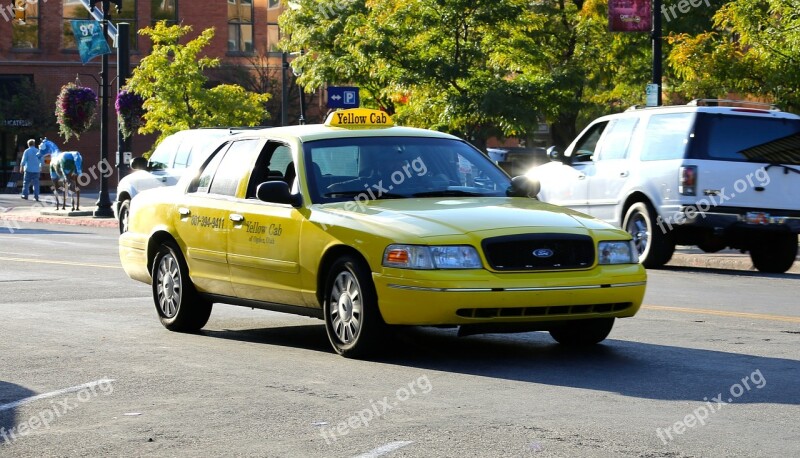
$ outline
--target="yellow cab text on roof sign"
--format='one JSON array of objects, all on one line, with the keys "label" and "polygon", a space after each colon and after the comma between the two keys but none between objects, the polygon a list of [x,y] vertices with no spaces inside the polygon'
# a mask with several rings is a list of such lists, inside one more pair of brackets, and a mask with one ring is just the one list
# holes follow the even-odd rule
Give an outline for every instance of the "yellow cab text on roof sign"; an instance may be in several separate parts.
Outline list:
[{"label": "yellow cab text on roof sign", "polygon": [[339,127],[353,129],[382,128],[395,126],[390,116],[385,112],[378,110],[362,108],[355,108],[344,110],[336,111],[330,114],[326,120],[325,125],[331,127]]}]

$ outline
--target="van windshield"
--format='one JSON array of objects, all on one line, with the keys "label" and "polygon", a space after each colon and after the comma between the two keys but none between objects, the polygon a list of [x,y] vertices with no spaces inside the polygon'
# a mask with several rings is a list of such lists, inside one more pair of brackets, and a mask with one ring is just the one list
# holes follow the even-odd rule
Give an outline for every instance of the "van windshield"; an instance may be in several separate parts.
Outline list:
[{"label": "van windshield", "polygon": [[800,120],[794,119],[712,114],[713,113],[699,113],[698,115],[693,144],[693,157],[738,161],[781,164],[800,165]]}]

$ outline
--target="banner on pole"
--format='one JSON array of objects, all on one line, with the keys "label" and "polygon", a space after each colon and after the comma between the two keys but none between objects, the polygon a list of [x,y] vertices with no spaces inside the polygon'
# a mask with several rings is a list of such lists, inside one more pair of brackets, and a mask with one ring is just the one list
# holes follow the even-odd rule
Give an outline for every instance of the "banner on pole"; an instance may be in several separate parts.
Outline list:
[{"label": "banner on pole", "polygon": [[609,31],[614,32],[650,32],[652,28],[651,9],[651,0],[609,0],[608,14],[609,24]]},{"label": "banner on pole", "polygon": [[72,20],[71,24],[78,48],[82,63],[86,63],[95,57],[105,54],[110,54],[111,50],[103,34],[102,26],[99,21],[89,20]]}]

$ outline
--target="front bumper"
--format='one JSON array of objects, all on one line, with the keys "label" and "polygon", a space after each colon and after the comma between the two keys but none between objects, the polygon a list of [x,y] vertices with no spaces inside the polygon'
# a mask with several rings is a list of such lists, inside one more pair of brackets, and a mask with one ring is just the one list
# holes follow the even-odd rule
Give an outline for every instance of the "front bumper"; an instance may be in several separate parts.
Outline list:
[{"label": "front bumper", "polygon": [[629,317],[635,315],[642,303],[646,285],[646,274],[642,266],[631,265],[599,266],[587,271],[539,272],[501,274],[483,270],[446,272],[438,271],[406,271],[399,269],[385,269],[381,274],[373,274],[381,313],[386,324],[411,325],[453,325],[483,323],[525,323],[609,317]]}]

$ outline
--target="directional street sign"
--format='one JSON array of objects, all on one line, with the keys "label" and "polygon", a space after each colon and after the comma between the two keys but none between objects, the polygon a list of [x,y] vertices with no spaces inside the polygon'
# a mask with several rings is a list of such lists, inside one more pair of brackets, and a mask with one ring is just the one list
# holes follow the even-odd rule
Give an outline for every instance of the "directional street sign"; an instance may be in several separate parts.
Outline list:
[{"label": "directional street sign", "polygon": [[328,96],[327,104],[328,108],[356,108],[360,106],[359,91],[359,87],[343,87],[329,86],[327,90]]}]

